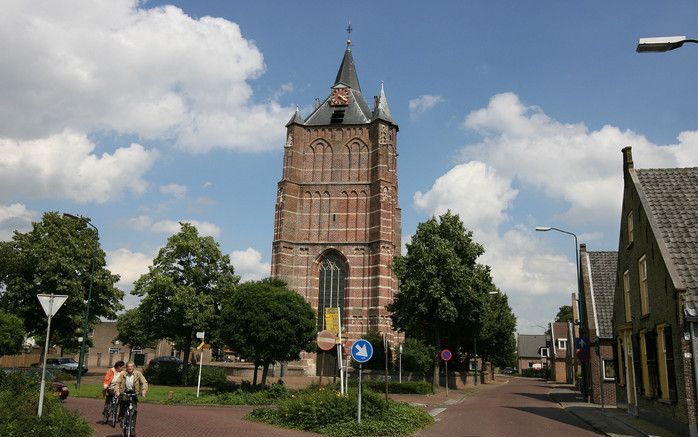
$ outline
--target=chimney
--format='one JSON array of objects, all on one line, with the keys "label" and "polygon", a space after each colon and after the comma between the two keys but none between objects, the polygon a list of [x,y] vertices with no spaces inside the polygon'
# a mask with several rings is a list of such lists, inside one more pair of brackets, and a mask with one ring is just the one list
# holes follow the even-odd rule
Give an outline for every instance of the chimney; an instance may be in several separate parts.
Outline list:
[{"label": "chimney", "polygon": [[627,146],[622,149],[623,159],[623,164],[624,174],[628,170],[633,168],[632,150],[630,146]]},{"label": "chimney", "polygon": [[580,243],[580,247],[579,248],[580,254],[582,253],[586,253],[586,243]]}]

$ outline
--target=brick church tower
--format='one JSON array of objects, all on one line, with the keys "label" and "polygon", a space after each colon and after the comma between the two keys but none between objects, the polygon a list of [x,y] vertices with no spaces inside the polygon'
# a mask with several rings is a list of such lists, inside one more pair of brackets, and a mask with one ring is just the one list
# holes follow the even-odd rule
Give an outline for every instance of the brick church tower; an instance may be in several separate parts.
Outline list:
[{"label": "brick church tower", "polygon": [[[373,328],[385,333],[392,345],[395,335],[385,306],[391,302],[397,289],[397,280],[389,267],[395,254],[399,254],[401,243],[401,211],[398,205],[398,195],[396,139],[398,127],[391,114],[382,84],[379,96],[374,97],[371,108],[362,95],[349,41],[329,96],[323,102],[317,101],[313,112],[305,120],[298,109],[287,124],[287,138],[284,150],[282,179],[278,183],[272,256],[272,276],[284,279],[290,288],[304,297],[318,313],[318,330],[323,329],[323,316],[325,307],[339,307],[349,339],[355,340]],[[315,366],[315,354],[309,354],[303,362],[310,373]]]}]

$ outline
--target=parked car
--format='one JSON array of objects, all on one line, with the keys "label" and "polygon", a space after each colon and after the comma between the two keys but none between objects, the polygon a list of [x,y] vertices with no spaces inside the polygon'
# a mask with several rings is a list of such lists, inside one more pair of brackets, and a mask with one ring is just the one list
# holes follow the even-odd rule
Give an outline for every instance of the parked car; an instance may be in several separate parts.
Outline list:
[{"label": "parked car", "polygon": [[515,369],[512,367],[507,367],[502,370],[502,374],[509,375],[516,373],[516,369]]},{"label": "parked car", "polygon": [[[178,358],[174,356],[161,356],[153,358],[149,363],[149,366],[156,368],[162,363],[168,363],[169,365],[177,365],[181,369],[183,366],[183,362]],[[174,363],[170,364],[169,363]]]},{"label": "parked car", "polygon": [[[46,363],[46,368],[52,370],[64,371],[73,374],[77,374],[79,363],[72,358],[47,358]],[[82,372],[83,375],[87,373],[88,369],[83,363]],[[39,368],[41,365],[39,363]]]},{"label": "parked car", "polygon": [[59,381],[52,381],[51,386],[55,395],[59,397],[59,399],[63,401],[67,399],[69,395],[69,390],[67,386],[63,382]]}]

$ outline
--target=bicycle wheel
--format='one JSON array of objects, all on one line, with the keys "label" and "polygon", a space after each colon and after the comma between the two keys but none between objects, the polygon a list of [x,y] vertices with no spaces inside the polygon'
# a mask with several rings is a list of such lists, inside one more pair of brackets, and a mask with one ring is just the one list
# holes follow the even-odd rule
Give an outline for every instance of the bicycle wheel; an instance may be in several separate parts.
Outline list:
[{"label": "bicycle wheel", "polygon": [[122,426],[123,437],[130,437],[131,435],[131,412],[132,411],[128,410],[124,413],[124,416]]},{"label": "bicycle wheel", "polygon": [[117,420],[118,410],[118,404],[119,403],[111,401],[108,412],[108,418],[107,423],[113,427],[114,428],[115,428]]}]

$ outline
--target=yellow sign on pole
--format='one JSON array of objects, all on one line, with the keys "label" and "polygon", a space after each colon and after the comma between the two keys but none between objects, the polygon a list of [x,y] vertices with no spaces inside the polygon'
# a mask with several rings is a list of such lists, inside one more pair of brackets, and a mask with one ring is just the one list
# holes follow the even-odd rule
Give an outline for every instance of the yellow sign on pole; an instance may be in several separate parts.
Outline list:
[{"label": "yellow sign on pole", "polygon": [[336,335],[338,335],[340,327],[339,326],[339,308],[333,307],[331,308],[325,308],[325,329],[332,332]]},{"label": "yellow sign on pole", "polygon": [[204,349],[206,344],[205,343],[203,340],[197,347],[197,348],[195,349],[200,350]]}]

